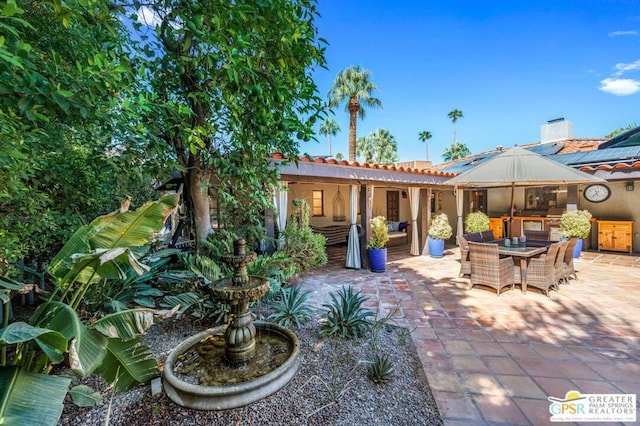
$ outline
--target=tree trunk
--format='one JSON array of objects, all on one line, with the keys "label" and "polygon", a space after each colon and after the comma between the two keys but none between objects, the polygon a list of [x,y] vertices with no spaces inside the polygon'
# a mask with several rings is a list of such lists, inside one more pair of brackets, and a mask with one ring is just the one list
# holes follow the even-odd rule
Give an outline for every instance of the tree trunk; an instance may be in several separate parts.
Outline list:
[{"label": "tree trunk", "polygon": [[187,178],[188,184],[184,195],[190,199],[186,202],[191,206],[192,218],[196,242],[196,248],[199,250],[202,241],[206,240],[207,236],[212,232],[210,213],[210,200],[208,194],[208,185],[210,177],[210,172],[206,172],[195,169],[188,171]]},{"label": "tree trunk", "polygon": [[348,110],[350,115],[349,132],[349,161],[353,163],[356,159],[356,128],[357,114],[360,109],[360,104],[357,98],[350,98],[348,105]]}]

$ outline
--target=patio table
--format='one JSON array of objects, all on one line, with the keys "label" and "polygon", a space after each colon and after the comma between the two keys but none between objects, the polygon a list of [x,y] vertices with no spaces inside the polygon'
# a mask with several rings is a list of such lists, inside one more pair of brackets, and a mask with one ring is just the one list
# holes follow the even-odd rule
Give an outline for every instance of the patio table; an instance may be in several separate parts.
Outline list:
[{"label": "patio table", "polygon": [[529,258],[545,253],[551,243],[550,241],[529,240],[525,243],[511,244],[511,246],[505,246],[505,239],[497,240],[491,242],[493,243],[497,243],[499,248],[499,255],[513,257],[519,259],[520,264],[522,292],[526,294],[527,289],[526,278],[526,271]]}]

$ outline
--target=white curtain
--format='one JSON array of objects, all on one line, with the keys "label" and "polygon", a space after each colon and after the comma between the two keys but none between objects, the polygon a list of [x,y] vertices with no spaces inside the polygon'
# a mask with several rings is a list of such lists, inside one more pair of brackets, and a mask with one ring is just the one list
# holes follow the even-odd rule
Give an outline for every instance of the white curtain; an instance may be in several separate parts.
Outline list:
[{"label": "white curtain", "polygon": [[461,188],[456,187],[456,191],[457,223],[457,228],[456,235],[461,235],[464,233],[463,228],[463,212],[464,194],[464,190],[460,189]]},{"label": "white curtain", "polygon": [[281,186],[276,189],[274,193],[274,204],[277,210],[277,222],[279,234],[278,243],[278,249],[281,249],[285,244],[283,232],[286,226],[287,217],[288,201],[288,182],[284,181],[280,181]]},{"label": "white curtain", "polygon": [[349,233],[346,262],[346,267],[348,268],[361,269],[360,243],[357,225],[357,221],[359,190],[360,190],[359,185],[350,185],[350,222],[351,224]]},{"label": "white curtain", "polygon": [[420,188],[416,187],[409,187],[409,196],[411,215],[411,220],[412,236],[410,254],[413,255],[420,255],[420,245],[418,239],[418,227],[417,221],[419,209],[420,199]]}]

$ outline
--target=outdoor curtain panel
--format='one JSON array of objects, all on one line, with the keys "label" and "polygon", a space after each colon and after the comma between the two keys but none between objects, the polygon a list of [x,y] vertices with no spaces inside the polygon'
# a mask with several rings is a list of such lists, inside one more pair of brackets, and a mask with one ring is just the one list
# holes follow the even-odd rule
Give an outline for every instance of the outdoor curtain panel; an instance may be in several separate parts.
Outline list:
[{"label": "outdoor curtain panel", "polygon": [[409,187],[409,197],[411,213],[412,229],[411,245],[410,254],[415,255],[420,255],[420,245],[418,239],[418,230],[417,221],[419,209],[420,193],[420,188],[416,187]]},{"label": "outdoor curtain panel", "polygon": [[276,208],[278,213],[277,218],[277,223],[279,235],[278,242],[278,249],[283,248],[285,242],[283,233],[286,226],[287,213],[288,201],[288,183],[284,181],[280,181],[281,186],[275,190],[274,195],[274,204]]},{"label": "outdoor curtain panel", "polygon": [[351,224],[349,233],[346,262],[346,267],[348,268],[361,269],[360,244],[357,226],[358,201],[359,185],[351,185],[350,188],[351,193],[350,196],[350,220]]}]

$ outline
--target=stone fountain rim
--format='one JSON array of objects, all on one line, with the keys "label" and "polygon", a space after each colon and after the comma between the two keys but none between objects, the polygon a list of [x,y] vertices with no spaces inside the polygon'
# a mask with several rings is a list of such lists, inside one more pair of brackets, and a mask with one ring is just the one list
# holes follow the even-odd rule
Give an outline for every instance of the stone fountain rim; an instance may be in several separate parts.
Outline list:
[{"label": "stone fountain rim", "polygon": [[165,362],[163,374],[165,391],[171,400],[185,407],[207,410],[221,410],[244,406],[270,395],[285,386],[298,371],[300,364],[300,344],[296,335],[290,330],[276,324],[256,321],[254,323],[257,329],[280,333],[289,339],[292,344],[291,354],[285,362],[272,371],[251,381],[231,385],[209,386],[186,383],[175,375],[173,370],[177,357],[207,336],[222,332],[227,326],[223,325],[207,329],[188,338],[173,349]]}]

